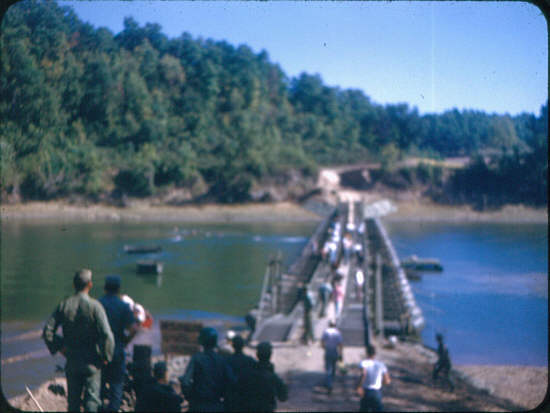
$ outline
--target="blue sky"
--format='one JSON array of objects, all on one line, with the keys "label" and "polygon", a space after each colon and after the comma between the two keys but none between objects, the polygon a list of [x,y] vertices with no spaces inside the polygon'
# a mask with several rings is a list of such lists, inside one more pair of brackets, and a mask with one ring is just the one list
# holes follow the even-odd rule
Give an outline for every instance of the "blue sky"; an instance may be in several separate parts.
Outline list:
[{"label": "blue sky", "polygon": [[227,41],[234,45],[247,44],[256,52],[266,49],[272,62],[278,63],[290,78],[303,72],[320,74],[326,85],[360,89],[374,102],[381,104],[405,102],[418,108],[421,113],[439,113],[453,108],[482,110],[491,113],[515,115],[522,112],[539,113],[548,96],[548,50],[546,20],[538,8],[527,2],[358,2],[336,1],[331,2],[271,1],[263,2],[175,1],[143,1],[59,2],[72,6],[81,19],[99,27],[108,27],[114,34],[122,30],[124,16],[131,16],[142,25],[148,22],[159,23],[167,37],[174,38],[186,31],[193,36]]}]

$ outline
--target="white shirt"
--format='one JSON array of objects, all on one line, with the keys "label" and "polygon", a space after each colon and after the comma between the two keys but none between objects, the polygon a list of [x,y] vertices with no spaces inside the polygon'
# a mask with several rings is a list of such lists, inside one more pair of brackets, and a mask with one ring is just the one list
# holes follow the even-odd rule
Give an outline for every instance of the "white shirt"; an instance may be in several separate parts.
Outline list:
[{"label": "white shirt", "polygon": [[357,285],[362,286],[364,282],[364,274],[361,270],[357,270],[355,277]]},{"label": "white shirt", "polygon": [[384,363],[377,360],[368,359],[361,361],[360,365],[366,377],[362,387],[365,389],[369,389],[380,390],[382,387],[382,383],[383,375],[387,372],[387,368]]}]

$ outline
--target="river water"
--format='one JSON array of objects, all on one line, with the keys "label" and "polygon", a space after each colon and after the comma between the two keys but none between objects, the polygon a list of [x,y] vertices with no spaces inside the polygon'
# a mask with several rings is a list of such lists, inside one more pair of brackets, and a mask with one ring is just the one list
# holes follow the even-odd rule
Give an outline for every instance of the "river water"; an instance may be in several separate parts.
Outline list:
[{"label": "river water", "polygon": [[422,337],[425,344],[436,347],[435,334],[440,332],[445,336],[454,364],[492,364],[548,366],[548,230],[546,224],[507,224],[485,223],[465,224],[433,223],[389,223],[386,228],[398,254],[401,258],[414,254],[426,258],[438,258],[445,269],[442,273],[423,274],[421,281],[410,282],[417,302],[423,311],[426,322]]},{"label": "river water", "polygon": [[[1,279],[0,301],[2,334],[2,390],[7,398],[23,393],[25,384],[32,388],[53,376],[55,365],[63,362],[61,356],[50,357],[38,335],[44,322],[60,299],[72,292],[72,275],[77,268],[88,267],[94,271],[94,286],[90,295],[100,298],[105,275],[118,274],[122,279],[122,290],[149,309],[156,320],[164,318],[177,319],[192,317],[222,317],[237,321],[257,302],[267,261],[278,251],[282,252],[284,268],[295,261],[317,224],[230,224],[218,225],[139,223],[35,223],[20,221],[2,223],[0,275]],[[516,364],[547,365],[548,321],[548,270],[547,229],[546,225],[476,224],[420,224],[388,223],[387,227],[400,258],[412,254],[440,259],[445,268],[443,273],[426,275],[411,286],[428,322],[422,336],[427,345],[434,345],[434,332],[445,333],[454,362],[458,364]],[[164,271],[161,277],[137,275],[135,269],[136,256],[124,253],[124,244],[162,246],[162,252],[148,256],[164,262]],[[24,353],[29,353],[33,356],[26,361],[4,362]]]},{"label": "river water", "polygon": [[[75,269],[86,267],[92,269],[94,286],[90,295],[97,298],[101,296],[105,277],[109,274],[119,274],[122,280],[122,291],[147,308],[156,319],[182,319],[192,317],[210,317],[240,320],[258,301],[266,265],[270,257],[281,251],[284,266],[290,265],[299,254],[316,227],[315,223],[296,224],[198,225],[123,223],[97,223],[93,224],[2,222],[1,263],[2,389],[7,397],[25,393],[25,384],[33,387],[52,377],[56,364],[63,364],[62,356],[51,357],[37,334],[61,298],[72,293],[72,279]],[[161,245],[162,252],[145,256],[164,261],[163,276],[136,275],[136,261],[141,257],[124,253],[125,244],[136,245]],[[9,359],[29,351],[34,357],[25,361],[5,363]]]}]

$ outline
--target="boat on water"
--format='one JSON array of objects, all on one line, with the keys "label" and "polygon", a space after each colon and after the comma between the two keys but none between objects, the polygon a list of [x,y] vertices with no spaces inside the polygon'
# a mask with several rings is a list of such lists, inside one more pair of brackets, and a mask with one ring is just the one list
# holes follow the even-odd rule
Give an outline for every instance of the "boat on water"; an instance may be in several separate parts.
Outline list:
[{"label": "boat on water", "polygon": [[443,267],[438,259],[430,258],[419,258],[415,255],[412,255],[401,262],[402,267],[407,271],[418,272],[422,271],[422,272],[426,271],[439,272],[443,271]]},{"label": "boat on water", "polygon": [[161,274],[163,270],[163,262],[157,261],[148,261],[142,260],[144,261],[138,261],[136,264],[136,270],[138,274]]},{"label": "boat on water", "polygon": [[154,253],[161,252],[163,247],[154,245],[148,246],[140,246],[124,245],[124,251],[129,254],[139,254]]}]

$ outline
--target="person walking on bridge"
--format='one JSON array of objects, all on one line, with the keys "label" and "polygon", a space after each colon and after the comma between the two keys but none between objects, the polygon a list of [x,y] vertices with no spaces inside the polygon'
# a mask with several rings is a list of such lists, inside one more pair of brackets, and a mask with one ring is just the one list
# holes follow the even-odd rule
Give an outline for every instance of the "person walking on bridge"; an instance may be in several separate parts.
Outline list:
[{"label": "person walking on bridge", "polygon": [[320,299],[321,305],[319,316],[320,318],[324,318],[326,315],[326,309],[332,293],[332,287],[330,283],[326,281],[320,285],[318,294]]},{"label": "person walking on bridge", "polygon": [[[79,412],[82,404],[86,412],[97,412],[100,406],[100,386],[101,368],[112,360],[115,346],[115,341],[104,309],[100,302],[90,297],[89,292],[92,287],[92,272],[88,269],[81,269],[75,273],[73,280],[75,293],[61,301],[45,324],[42,336],[52,356],[59,351],[67,360],[65,368],[68,392],[68,411]],[[64,336],[59,336],[56,332],[60,325]]]},{"label": "person walking on bridge", "polygon": [[312,323],[312,311],[315,304],[313,296],[305,284],[299,282],[298,287],[298,300],[303,303],[303,329],[302,342],[307,345],[314,340],[313,328]]},{"label": "person walking on bridge", "polygon": [[359,268],[355,273],[355,293],[356,299],[357,301],[361,301],[363,296],[364,285],[365,279],[363,271]]},{"label": "person walking on bridge", "polygon": [[336,275],[333,280],[333,285],[332,296],[334,303],[334,320],[338,319],[341,313],[343,307],[344,295],[344,289],[342,283],[342,276]]},{"label": "person walking on bridge", "polygon": [[364,412],[383,411],[382,396],[381,390],[383,385],[389,385],[391,381],[387,368],[384,363],[374,359],[376,352],[375,348],[370,344],[367,348],[367,359],[362,361],[360,365],[362,372],[360,382],[357,391],[361,398],[360,405],[360,411]]},{"label": "person walking on bridge", "polygon": [[329,326],[323,333],[321,341],[325,353],[324,356],[326,376],[326,382],[325,382],[329,395],[332,391],[332,386],[336,370],[336,364],[338,360],[342,358],[343,352],[343,339],[339,330],[337,329],[334,321],[330,321]]}]

